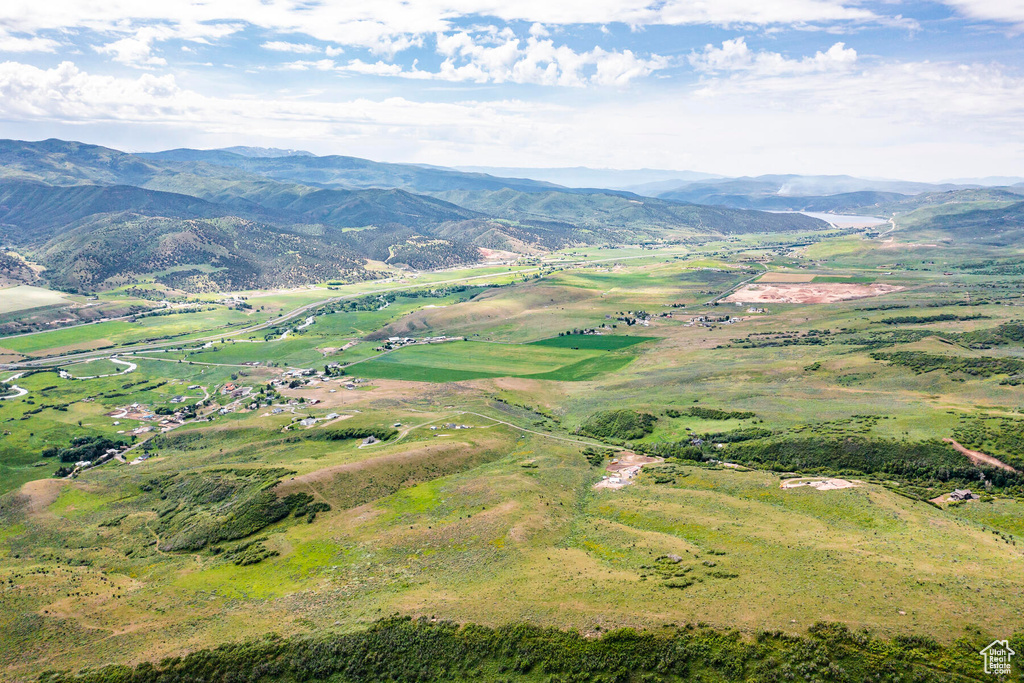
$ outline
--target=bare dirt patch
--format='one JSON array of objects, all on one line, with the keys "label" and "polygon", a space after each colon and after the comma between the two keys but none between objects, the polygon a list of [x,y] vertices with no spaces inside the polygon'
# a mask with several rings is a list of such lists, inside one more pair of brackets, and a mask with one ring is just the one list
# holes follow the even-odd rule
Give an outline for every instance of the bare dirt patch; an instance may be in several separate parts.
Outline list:
[{"label": "bare dirt patch", "polygon": [[[382,400],[399,400],[406,399],[410,396],[424,396],[429,390],[424,389],[421,383],[398,380],[375,379],[371,382],[358,384],[355,389],[345,389],[346,385],[352,380],[348,376],[341,379],[322,382],[312,387],[305,386],[293,389],[281,388],[281,395],[291,398],[305,397],[307,401],[313,398],[319,399],[318,407],[331,408],[348,406],[364,402]],[[352,378],[358,376],[358,366],[354,366]]]},{"label": "bare dirt patch", "polygon": [[664,459],[639,455],[630,451],[624,451],[619,453],[613,458],[606,468],[608,475],[595,485],[593,489],[620,489],[632,482],[645,465],[662,462]]},{"label": "bare dirt patch", "polygon": [[26,505],[26,511],[33,514],[43,513],[58,497],[62,488],[71,482],[63,479],[41,479],[24,483],[18,493],[27,498]]},{"label": "bare dirt patch", "polygon": [[813,281],[815,274],[775,272],[768,272],[761,276],[757,281],[763,283],[807,283]]},{"label": "bare dirt patch", "polygon": [[858,487],[861,484],[842,479],[832,478],[820,479],[797,478],[782,481],[779,488],[786,489],[798,488],[806,486],[821,491],[834,490]]},{"label": "bare dirt patch", "polygon": [[784,303],[807,304],[830,303],[853,299],[872,297],[903,290],[900,286],[882,284],[811,283],[801,284],[748,284],[723,300],[727,302],[758,303]]},{"label": "bare dirt patch", "polygon": [[951,444],[956,450],[970,459],[974,464],[986,466],[995,467],[1013,472],[1018,472],[1013,467],[992,456],[981,452],[968,449],[953,439],[947,437],[942,440]]}]

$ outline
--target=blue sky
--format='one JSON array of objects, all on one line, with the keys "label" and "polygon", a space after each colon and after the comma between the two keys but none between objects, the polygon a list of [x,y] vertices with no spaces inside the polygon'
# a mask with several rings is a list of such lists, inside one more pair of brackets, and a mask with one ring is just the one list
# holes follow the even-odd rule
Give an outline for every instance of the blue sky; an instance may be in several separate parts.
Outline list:
[{"label": "blue sky", "polygon": [[686,169],[734,175],[776,172],[834,173],[927,180],[990,175],[1024,175],[1024,0],[946,0],[942,2],[831,0],[534,0],[378,0],[371,2],[300,0],[213,0],[208,2],[133,0],[6,0],[0,7],[0,136],[31,139],[62,137],[135,150],[188,146],[259,145],[444,165],[565,166]]}]

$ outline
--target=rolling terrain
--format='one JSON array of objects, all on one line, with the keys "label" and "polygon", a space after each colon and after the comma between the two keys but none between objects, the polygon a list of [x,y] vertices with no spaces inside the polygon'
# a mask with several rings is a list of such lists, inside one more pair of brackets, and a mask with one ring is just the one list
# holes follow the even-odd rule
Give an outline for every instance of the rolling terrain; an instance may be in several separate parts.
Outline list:
[{"label": "rolling terrain", "polygon": [[[340,680],[446,676],[539,680],[582,669],[608,676],[626,664],[659,680],[733,680],[818,666],[810,652],[827,652],[855,676],[891,680],[910,666],[923,681],[973,677],[977,649],[1005,634],[1018,644],[1024,462],[1019,455],[1022,322],[1020,282],[1001,271],[1019,260],[1020,250],[969,241],[919,243],[922,229],[947,230],[912,212],[884,235],[876,228],[805,241],[801,233],[739,233],[703,246],[568,249],[515,265],[290,290],[248,291],[241,309],[200,294],[198,308],[0,340],[13,363],[0,413],[7,433],[0,444],[0,612],[4,678],[31,681],[45,671],[142,664],[135,677],[275,669],[277,680],[298,680],[309,660]],[[409,656],[346,669],[383,639]],[[683,641],[724,653],[717,659],[678,657],[661,648]],[[519,659],[492,643],[517,640],[544,657]],[[72,681],[116,681],[125,669],[99,669]],[[416,659],[426,646],[445,671]],[[974,499],[954,502],[948,494],[965,487]],[[630,656],[609,654],[628,641]],[[585,642],[589,665],[576,661]]]},{"label": "rolling terrain", "polygon": [[[698,238],[753,231],[820,230],[828,225],[808,217],[681,205],[601,190],[577,191],[535,181],[503,178],[431,167],[380,163],[347,157],[251,156],[225,151],[180,150],[135,155],[95,146],[57,140],[26,142],[0,141],[0,234],[9,247],[45,266],[42,277],[59,289],[94,292],[140,283],[171,294],[369,279],[368,261],[421,269],[482,262],[494,251],[511,258],[577,245]],[[25,282],[14,267],[4,277]],[[158,237],[155,243],[138,238],[149,231]]]},{"label": "rolling terrain", "polygon": [[[867,190],[889,222],[835,228],[812,217],[691,205],[616,192],[474,188],[419,195],[406,189],[325,187],[262,175],[307,173],[302,155],[228,168],[179,151],[168,160],[46,142],[15,154],[0,185],[8,284],[0,299],[0,678],[21,683],[226,680],[756,680],[974,681],[981,647],[998,638],[1023,648],[1024,436],[1024,294],[1020,204],[1009,189],[967,189],[909,194]],[[501,262],[480,263],[492,249]]]}]

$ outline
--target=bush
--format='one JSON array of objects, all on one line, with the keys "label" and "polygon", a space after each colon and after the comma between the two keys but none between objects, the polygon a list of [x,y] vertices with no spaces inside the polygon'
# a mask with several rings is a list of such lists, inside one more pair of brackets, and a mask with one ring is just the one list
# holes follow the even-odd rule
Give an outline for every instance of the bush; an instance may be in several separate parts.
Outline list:
[{"label": "bush", "polygon": [[627,440],[639,439],[653,431],[657,417],[647,413],[641,413],[624,409],[597,412],[592,415],[579,427],[578,433],[598,438],[603,438]]}]

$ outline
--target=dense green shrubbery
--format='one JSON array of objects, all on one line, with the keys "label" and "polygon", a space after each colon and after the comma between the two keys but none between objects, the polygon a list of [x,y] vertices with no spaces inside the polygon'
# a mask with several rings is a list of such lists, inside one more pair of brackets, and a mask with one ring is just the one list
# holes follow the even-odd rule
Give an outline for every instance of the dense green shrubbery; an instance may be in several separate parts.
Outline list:
[{"label": "dense green shrubbery", "polygon": [[[40,677],[42,683],[190,683],[334,681],[338,682],[488,680],[604,681],[608,682],[710,680],[774,682],[791,680],[851,682],[855,681],[936,683],[978,678],[981,665],[976,651],[985,644],[962,640],[948,647],[924,637],[898,637],[888,642],[864,633],[853,633],[843,625],[818,623],[803,637],[763,631],[750,641],[738,634],[694,626],[642,632],[624,628],[594,640],[576,633],[521,624],[495,628],[395,617],[375,624],[367,630],[347,635],[282,638],[274,635],[253,641],[225,646],[134,667],[114,666],[78,674],[47,672]],[[1019,651],[1024,645],[1024,633],[1011,638],[1010,646]]]},{"label": "dense green shrubbery", "polygon": [[958,372],[980,377],[987,377],[999,374],[1012,375],[1024,372],[1024,361],[1012,358],[981,356],[983,357],[949,356],[914,351],[886,352],[871,353],[871,357],[876,360],[886,361],[892,364],[907,367],[917,373],[925,373],[943,369],[946,373]]},{"label": "dense green shrubbery", "polygon": [[603,438],[623,440],[639,439],[652,432],[657,419],[654,415],[622,409],[597,412],[591,416],[578,428],[578,433],[597,438]]},{"label": "dense green shrubbery", "polygon": [[607,449],[599,449],[588,446],[583,449],[582,453],[591,466],[597,467],[601,466],[604,462],[614,451]]},{"label": "dense green shrubbery", "polygon": [[706,441],[710,441],[720,443],[735,443],[760,439],[764,439],[773,436],[774,432],[770,429],[751,427],[752,428],[741,429],[728,432],[712,433],[701,436]]},{"label": "dense green shrubbery", "polygon": [[998,458],[1019,469],[1024,469],[1024,420],[1016,420],[1004,417],[970,419],[957,427],[953,435],[956,440],[966,447],[983,451]]},{"label": "dense green shrubbery", "polygon": [[355,439],[363,439],[372,436],[382,441],[386,441],[398,435],[398,431],[392,428],[384,427],[351,427],[347,428],[314,431],[308,432],[306,438],[315,440],[332,441]]},{"label": "dense green shrubbery", "polygon": [[315,503],[311,495],[300,493],[280,498],[273,489],[279,479],[290,471],[278,468],[212,470],[152,479],[142,486],[143,490],[159,497],[158,522],[156,529],[162,539],[160,547],[162,551],[200,550],[221,542],[246,538],[298,511],[297,516],[305,515],[311,523],[318,512],[331,509],[326,503]]},{"label": "dense green shrubbery", "polygon": [[937,440],[912,442],[847,436],[843,437],[789,438],[743,441],[732,444],[725,453],[714,448],[709,441],[697,446],[692,441],[639,445],[635,449],[661,457],[700,462],[726,457],[729,461],[767,470],[786,472],[874,475],[910,482],[950,482],[967,485],[975,485],[984,480],[999,488],[1024,486],[1024,475],[996,468],[978,467],[948,444]]},{"label": "dense green shrubbery", "polygon": [[127,443],[122,440],[113,440],[100,436],[83,436],[72,439],[70,446],[62,448],[55,446],[50,446],[44,449],[41,454],[43,458],[55,457],[66,464],[80,461],[93,461],[105,454],[108,449],[125,447]]},{"label": "dense green shrubbery", "polygon": [[979,314],[965,315],[947,314],[949,313],[926,316],[909,315],[905,316],[895,316],[881,319],[876,322],[889,325],[906,324],[921,324],[937,322],[956,321],[966,321],[991,318],[988,316]]},{"label": "dense green shrubbery", "polygon": [[749,419],[755,417],[755,413],[747,411],[725,411],[717,409],[695,406],[687,409],[686,414],[696,418],[712,420],[743,419]]}]

